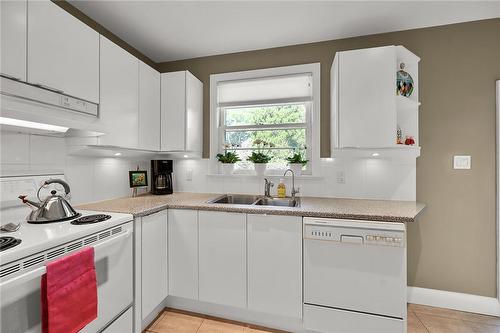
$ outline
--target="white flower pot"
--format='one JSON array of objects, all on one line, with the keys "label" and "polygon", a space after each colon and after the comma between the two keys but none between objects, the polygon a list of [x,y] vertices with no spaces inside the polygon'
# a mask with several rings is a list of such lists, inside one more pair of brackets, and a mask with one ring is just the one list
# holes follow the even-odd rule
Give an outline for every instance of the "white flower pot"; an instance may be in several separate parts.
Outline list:
[{"label": "white flower pot", "polygon": [[302,172],[302,167],[304,166],[300,163],[290,163],[289,166],[290,169],[294,172],[295,176],[300,176]]},{"label": "white flower pot", "polygon": [[222,163],[222,173],[225,175],[232,175],[234,171],[234,167],[235,167],[234,163]]},{"label": "white flower pot", "polygon": [[254,163],[254,167],[255,171],[258,176],[263,176],[265,173],[267,167],[267,163]]}]

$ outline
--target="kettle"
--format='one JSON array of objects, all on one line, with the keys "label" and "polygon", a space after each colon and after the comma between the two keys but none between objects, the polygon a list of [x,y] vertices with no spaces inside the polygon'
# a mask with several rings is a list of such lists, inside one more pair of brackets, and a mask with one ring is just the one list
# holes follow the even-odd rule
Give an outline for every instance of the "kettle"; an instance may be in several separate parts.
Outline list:
[{"label": "kettle", "polygon": [[40,198],[40,190],[50,184],[58,183],[62,185],[64,189],[66,198],[70,192],[70,187],[66,182],[60,179],[51,179],[43,182],[37,192],[37,197],[39,202],[28,200],[26,195],[19,196],[19,199],[33,210],[28,216],[26,221],[29,223],[47,223],[64,221],[76,218],[82,214],[76,212],[73,208],[63,196],[57,195],[57,191],[52,190],[50,195],[43,202]]}]

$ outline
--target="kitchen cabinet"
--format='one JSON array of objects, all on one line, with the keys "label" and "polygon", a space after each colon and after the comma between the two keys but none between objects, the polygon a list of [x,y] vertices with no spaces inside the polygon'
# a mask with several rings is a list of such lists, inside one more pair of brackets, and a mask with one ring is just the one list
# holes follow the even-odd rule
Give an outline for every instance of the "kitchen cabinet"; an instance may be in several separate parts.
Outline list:
[{"label": "kitchen cabinet", "polygon": [[248,309],[257,311],[289,317],[302,318],[302,217],[271,215],[259,215],[249,214],[247,218],[248,238]]},{"label": "kitchen cabinet", "polygon": [[165,152],[180,153],[201,157],[203,134],[203,84],[194,75],[187,71],[174,72],[161,74],[161,151]]},{"label": "kitchen cabinet", "polygon": [[138,121],[139,114],[138,110],[139,106],[138,98],[139,70],[139,63],[137,59],[117,45],[102,36],[100,40],[100,118],[99,123],[106,135],[99,137],[99,145],[105,145],[118,146],[126,148],[137,148],[138,144]]},{"label": "kitchen cabinet", "polygon": [[158,151],[160,150],[160,93],[160,73],[141,61],[139,61],[139,140],[138,144],[140,149]]},{"label": "kitchen cabinet", "polygon": [[169,229],[169,295],[198,300],[198,211],[192,210],[186,210],[168,209]]},{"label": "kitchen cabinet", "polygon": [[206,302],[237,307],[246,307],[246,214],[237,213],[200,211],[199,216],[199,299]]},{"label": "kitchen cabinet", "polygon": [[99,103],[99,34],[82,22],[50,1],[28,1],[28,19],[27,30],[28,45],[27,62],[28,71],[27,78],[29,83],[35,84],[95,103]]},{"label": "kitchen cabinet", "polygon": [[132,332],[133,324],[133,312],[132,308],[130,308],[126,311],[109,326],[101,333],[117,333]]},{"label": "kitchen cabinet", "polygon": [[[403,139],[405,135],[413,136],[416,140],[418,133],[418,66],[419,58],[402,46],[386,46],[373,48],[337,52],[331,69],[331,131],[332,155],[335,156],[335,149],[346,148],[405,148],[405,145],[396,145],[397,131],[399,127],[402,131]],[[402,63],[405,71],[412,75],[414,82],[413,92],[409,97],[397,96],[396,91],[396,75]]]},{"label": "kitchen cabinet", "polygon": [[27,0],[22,1],[0,1],[1,15],[1,56],[0,69],[2,75],[13,78],[17,80],[26,81],[26,63],[27,13]]},{"label": "kitchen cabinet", "polygon": [[142,232],[142,268],[141,272],[142,278],[142,319],[144,319],[156,309],[167,296],[167,280],[168,276],[167,272],[168,268],[167,265],[168,261],[167,252],[167,211],[162,211],[151,215],[143,217],[141,222]]}]

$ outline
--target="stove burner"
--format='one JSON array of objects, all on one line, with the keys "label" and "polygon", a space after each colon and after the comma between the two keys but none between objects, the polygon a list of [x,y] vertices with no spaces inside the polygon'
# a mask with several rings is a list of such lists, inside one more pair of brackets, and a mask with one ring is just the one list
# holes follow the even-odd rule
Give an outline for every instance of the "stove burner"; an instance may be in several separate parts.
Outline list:
[{"label": "stove burner", "polygon": [[75,220],[71,221],[71,224],[76,225],[80,225],[91,224],[100,222],[105,221],[111,218],[111,216],[109,215],[101,214],[97,214],[95,215],[90,215],[79,218]]},{"label": "stove burner", "polygon": [[20,244],[22,241],[13,237],[0,237],[0,252],[11,248],[16,246]]}]

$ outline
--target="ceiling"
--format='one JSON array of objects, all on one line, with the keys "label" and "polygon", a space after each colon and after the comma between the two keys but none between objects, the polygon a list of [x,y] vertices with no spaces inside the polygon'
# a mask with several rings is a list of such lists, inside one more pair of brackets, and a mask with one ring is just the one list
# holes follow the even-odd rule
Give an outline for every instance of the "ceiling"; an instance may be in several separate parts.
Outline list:
[{"label": "ceiling", "polygon": [[317,1],[144,1],[69,0],[70,3],[157,63],[161,62],[298,44],[379,33],[500,17],[500,1]]}]

